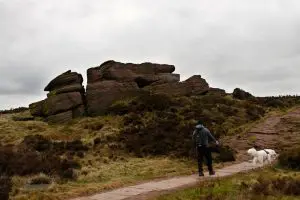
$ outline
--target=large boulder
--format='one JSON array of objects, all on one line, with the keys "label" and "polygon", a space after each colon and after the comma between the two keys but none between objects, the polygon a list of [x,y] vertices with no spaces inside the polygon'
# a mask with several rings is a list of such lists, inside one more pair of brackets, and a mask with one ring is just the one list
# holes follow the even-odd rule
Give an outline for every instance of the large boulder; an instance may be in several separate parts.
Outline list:
[{"label": "large boulder", "polygon": [[172,74],[176,68],[172,65],[160,64],[148,63],[150,62],[139,64],[127,63],[123,63],[112,61],[107,61],[97,67],[87,69],[88,82],[86,94],[87,111],[90,116],[95,116],[105,114],[106,111],[112,103],[123,98],[134,96],[140,91],[140,88],[143,88],[152,84],[175,83],[180,81],[180,74]]},{"label": "large boulder", "polygon": [[133,81],[137,78],[142,76],[143,75],[155,75],[163,73],[167,73],[170,74],[175,71],[175,66],[171,65],[161,64],[148,63],[150,62],[139,64],[127,63],[123,63],[112,61],[107,61],[102,64],[98,67],[91,68],[87,70],[88,79],[88,83],[93,83],[98,81],[107,80],[114,80],[123,82],[124,81]]},{"label": "large boulder", "polygon": [[239,88],[235,88],[232,95],[233,95],[234,98],[242,100],[250,99],[254,99],[255,97],[251,94],[250,93],[243,90]]},{"label": "large boulder", "polygon": [[64,112],[49,116],[48,118],[47,116],[47,122],[50,124],[57,124],[57,123],[61,124],[66,123],[72,120],[73,117],[72,110],[71,110]]},{"label": "large boulder", "polygon": [[85,89],[84,88],[81,84],[77,83],[75,83],[75,84],[63,86],[59,88],[53,90],[46,95],[49,97],[54,96],[59,94],[66,93],[75,92],[79,92],[83,94],[85,93]]},{"label": "large boulder", "polygon": [[44,116],[43,109],[43,105],[44,107],[45,100],[41,100],[41,101],[36,102],[29,105],[29,107],[31,115],[36,117],[40,117]]},{"label": "large boulder", "polygon": [[195,75],[185,81],[181,82],[177,82],[153,85],[146,87],[146,89],[150,89],[151,93],[158,94],[163,94],[175,96],[183,96],[200,95],[208,92],[209,90],[209,86],[205,79],[201,78],[201,76],[199,75]]},{"label": "large boulder", "polygon": [[79,84],[82,85],[83,81],[82,75],[75,72],[71,72],[71,70],[68,71],[58,76],[51,81],[50,82],[45,88],[44,91],[52,91],[58,88],[60,88],[67,85]]},{"label": "large boulder", "polygon": [[44,90],[49,92],[47,95],[47,99],[34,103],[30,104],[29,106],[31,114],[36,117],[42,117],[46,119],[50,123],[63,123],[69,121],[74,118],[81,117],[85,115],[85,90],[82,84],[83,83],[83,79],[82,75],[75,72],[71,72],[70,70],[61,74],[55,78],[46,86]]},{"label": "large boulder", "polygon": [[203,79],[200,75],[195,75],[182,82],[189,88],[193,94],[201,94],[209,90],[209,84],[205,81],[207,80]]},{"label": "large boulder", "polygon": [[139,88],[135,82],[120,82],[109,80],[105,80],[107,81],[103,81],[91,84],[88,84],[87,89],[86,95],[87,105],[87,111],[90,116],[95,116],[104,114],[111,104],[116,101],[127,97],[133,96],[137,94]]},{"label": "large boulder", "polygon": [[66,93],[53,96],[50,97],[45,100],[43,107],[43,112],[44,116],[48,116],[57,114],[58,113],[67,111],[72,109],[81,105],[83,105],[83,101],[81,93],[77,92],[73,92],[69,93]]},{"label": "large boulder", "polygon": [[168,83],[179,82],[180,80],[180,76],[179,74],[161,73],[160,74],[154,75],[143,75],[137,76],[134,80],[138,85],[141,89],[142,88],[149,85],[154,84],[161,84]]},{"label": "large boulder", "polygon": [[224,89],[216,88],[209,88],[208,94],[210,95],[214,95],[225,96],[227,95],[225,90]]}]

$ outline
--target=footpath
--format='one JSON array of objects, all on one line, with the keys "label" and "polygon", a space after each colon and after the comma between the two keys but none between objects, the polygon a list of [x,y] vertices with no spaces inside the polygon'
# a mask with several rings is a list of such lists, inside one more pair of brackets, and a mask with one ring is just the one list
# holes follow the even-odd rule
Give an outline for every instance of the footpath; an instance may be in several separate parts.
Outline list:
[{"label": "footpath", "polygon": [[126,187],[90,196],[77,198],[71,200],[124,200],[147,199],[146,197],[150,194],[160,192],[160,193],[181,188],[190,186],[195,185],[201,181],[209,180],[228,176],[243,172],[247,172],[254,169],[261,167],[262,166],[254,166],[249,162],[241,162],[243,163],[236,164],[216,170],[216,175],[210,177],[206,172],[204,177],[200,177],[196,175],[185,176],[172,178],[167,179],[158,181],[152,181],[133,186]]}]

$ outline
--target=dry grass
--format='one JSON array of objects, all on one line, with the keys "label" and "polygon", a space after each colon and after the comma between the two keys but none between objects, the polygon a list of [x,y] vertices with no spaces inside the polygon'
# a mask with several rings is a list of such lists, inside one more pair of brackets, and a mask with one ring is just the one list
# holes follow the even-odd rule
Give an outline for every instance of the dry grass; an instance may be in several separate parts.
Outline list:
[{"label": "dry grass", "polygon": [[[133,184],[151,179],[191,174],[196,172],[196,162],[192,160],[179,159],[167,157],[153,157],[139,158],[133,157],[121,151],[116,150],[112,148],[114,144],[112,138],[119,134],[119,130],[123,120],[122,117],[114,116],[107,116],[92,118],[86,118],[75,120],[68,124],[64,125],[50,125],[41,121],[12,121],[13,115],[2,115],[0,118],[0,140],[2,144],[17,144],[21,142],[25,136],[40,134],[49,139],[54,140],[72,140],[79,139],[90,146],[90,150],[86,152],[84,158],[79,160],[82,167],[76,171],[77,179],[73,181],[63,182],[57,177],[53,177],[53,183],[47,188],[33,190],[26,188],[26,184],[35,177],[34,176],[24,177],[13,177],[13,189],[11,193],[11,199],[20,200],[25,200],[47,199],[52,200],[61,199],[65,199],[69,197],[76,197]],[[100,145],[93,146],[93,142],[95,138],[100,138]],[[219,163],[219,168],[223,165]],[[20,115],[26,115],[25,112]]]},{"label": "dry grass", "polygon": [[[90,145],[90,150],[86,152],[84,158],[78,160],[83,168],[76,170],[77,178],[75,181],[63,182],[57,177],[50,177],[54,181],[48,188],[38,189],[28,189],[26,186],[30,181],[36,178],[36,176],[21,177],[17,176],[13,177],[13,188],[11,194],[11,199],[22,200],[51,199],[65,199],[69,197],[75,197],[88,194],[119,187],[130,184],[134,184],[141,181],[158,178],[175,176],[194,173],[196,169],[195,162],[183,159],[174,159],[167,157],[157,157],[139,158],[133,157],[121,151],[115,150],[110,147],[114,145],[111,139],[119,133],[119,127],[122,122],[122,117],[113,116],[108,116],[93,118],[86,118],[75,120],[69,124],[65,125],[49,125],[41,121],[12,121],[13,115],[2,115],[0,118],[0,130],[1,138],[0,140],[2,144],[17,144],[21,142],[25,136],[40,134],[51,140],[69,140],[80,139],[85,143]],[[101,144],[93,147],[93,142],[95,138],[100,138]]]},{"label": "dry grass", "polygon": [[[18,177],[14,177],[14,186],[12,194],[12,199],[20,200],[48,199],[65,199],[69,197],[75,197],[120,187],[127,185],[134,184],[146,180],[165,177],[169,177],[194,173],[196,169],[195,163],[189,160],[182,160],[166,158],[131,158],[129,157],[124,160],[111,162],[104,164],[99,158],[98,162],[96,158],[92,159],[91,165],[83,167],[78,173],[78,178],[76,181],[72,181],[65,183],[53,183],[50,188],[33,191],[24,189],[24,178]],[[26,178],[30,180],[30,177]]]},{"label": "dry grass", "polygon": [[[118,130],[119,125],[122,120],[121,117],[113,116],[108,116],[93,118],[84,118],[79,120],[75,120],[67,125],[48,125],[47,123],[40,121],[12,121],[13,114],[6,115],[0,115],[0,142],[3,144],[16,144],[20,142],[25,136],[30,135],[40,134],[50,139],[55,140],[71,140],[80,139],[87,142],[91,142],[93,138],[98,136],[101,137],[108,134],[114,134],[118,133],[119,129]],[[103,125],[101,129],[99,125]],[[21,113],[20,116],[25,114]],[[98,129],[94,128],[98,126]]]},{"label": "dry grass", "polygon": [[241,200],[264,199],[276,199],[294,200],[299,199],[300,196],[294,195],[299,193],[297,187],[294,187],[295,185],[300,183],[300,172],[291,172],[278,169],[270,168],[262,171],[259,171],[248,174],[240,174],[227,178],[205,182],[196,187],[180,191],[170,194],[155,198],[155,200],[197,200],[201,199],[206,200],[233,200]]},{"label": "dry grass", "polygon": [[[196,163],[195,161],[165,157],[158,157],[136,158],[112,148],[115,144],[110,140],[117,135],[123,120],[122,117],[114,116],[108,116],[93,118],[85,118],[74,121],[66,125],[49,125],[41,121],[12,121],[12,115],[2,115],[0,118],[0,143],[5,144],[18,144],[26,136],[40,134],[52,140],[72,140],[79,139],[90,146],[90,149],[80,161],[82,168],[76,171],[77,176],[77,180],[66,182],[62,182],[57,177],[53,177],[53,182],[48,188],[33,190],[26,189],[25,184],[34,177],[13,177],[13,189],[11,193],[11,199],[18,200],[34,200],[39,199],[44,200],[57,200],[80,196],[133,184],[143,181],[156,178],[167,177],[190,174],[196,172]],[[100,145],[93,146],[93,142],[95,138],[100,138]],[[242,127],[245,132],[254,124],[249,124]]]}]

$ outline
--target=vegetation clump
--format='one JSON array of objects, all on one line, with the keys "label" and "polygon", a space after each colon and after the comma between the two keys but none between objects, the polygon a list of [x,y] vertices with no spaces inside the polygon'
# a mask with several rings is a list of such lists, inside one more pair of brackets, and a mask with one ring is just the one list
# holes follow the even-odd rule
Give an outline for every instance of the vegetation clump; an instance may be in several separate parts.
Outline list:
[{"label": "vegetation clump", "polygon": [[31,178],[31,180],[29,182],[30,185],[34,185],[45,184],[51,184],[52,181],[50,177],[45,174],[41,173]]},{"label": "vegetation clump", "polygon": [[[124,114],[124,128],[121,129],[120,140],[124,143],[127,150],[139,156],[154,155],[175,155],[181,157],[188,157],[193,155],[193,147],[191,137],[197,119],[201,119],[217,138],[227,135],[231,129],[249,122],[259,119],[264,116],[266,111],[264,107],[252,104],[247,101],[243,102],[238,101],[226,96],[215,95],[195,96],[190,98],[186,97],[170,98],[169,96],[159,95],[144,94],[133,100],[127,106],[128,114]],[[225,159],[224,154],[219,158],[222,160],[234,160],[233,152],[232,155]]]},{"label": "vegetation clump", "polygon": [[9,194],[12,188],[12,184],[11,179],[9,176],[1,176],[0,174],[0,199],[3,200],[8,200],[9,198]]},{"label": "vegetation clump", "polygon": [[280,166],[284,168],[295,170],[300,170],[300,147],[295,147],[284,151],[280,154],[278,159],[279,163]]}]

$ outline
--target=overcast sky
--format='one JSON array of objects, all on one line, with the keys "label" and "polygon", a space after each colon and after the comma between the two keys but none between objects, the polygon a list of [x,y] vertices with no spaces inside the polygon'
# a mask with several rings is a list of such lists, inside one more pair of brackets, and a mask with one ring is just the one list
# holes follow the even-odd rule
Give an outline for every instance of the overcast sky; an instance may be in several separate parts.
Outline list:
[{"label": "overcast sky", "polygon": [[194,74],[201,74],[212,87],[218,87],[230,92],[236,87],[240,87],[258,96],[289,94],[300,94],[300,86],[299,82],[300,72],[300,0],[158,0],[8,0],[0,0],[0,109],[7,109],[13,107],[26,106],[30,103],[45,98],[47,94],[43,90],[49,81],[61,73],[69,69],[82,73],[86,82],[86,69],[96,66],[107,60],[113,59],[117,61],[138,63],[147,61],[160,63],[175,64],[176,72],[181,74],[183,80]]}]

